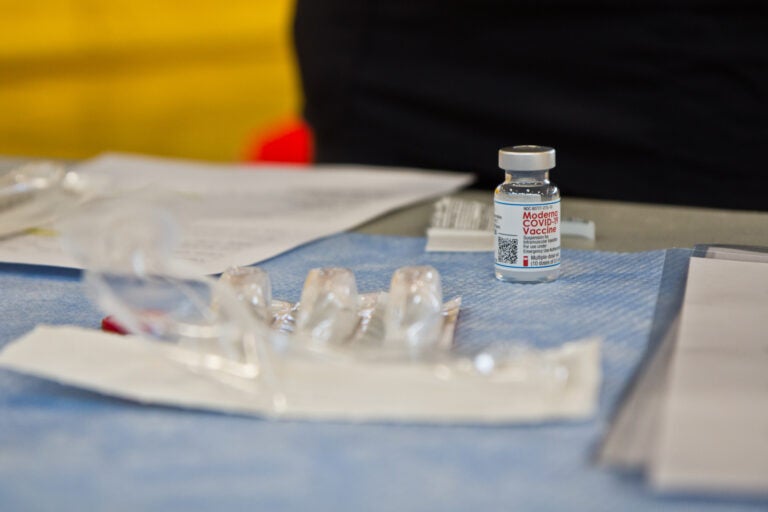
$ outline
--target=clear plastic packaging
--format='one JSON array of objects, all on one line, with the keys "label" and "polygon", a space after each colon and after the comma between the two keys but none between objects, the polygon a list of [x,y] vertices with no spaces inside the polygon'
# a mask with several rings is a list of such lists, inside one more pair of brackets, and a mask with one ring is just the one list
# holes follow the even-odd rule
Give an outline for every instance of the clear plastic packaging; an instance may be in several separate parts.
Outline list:
[{"label": "clear plastic packaging", "polygon": [[66,171],[63,166],[47,162],[33,162],[11,170],[0,175],[0,237],[14,234],[49,223],[71,210],[85,199],[87,187],[85,181],[75,173]]},{"label": "clear plastic packaging", "polygon": [[[595,389],[596,349],[594,341],[564,350],[541,351],[492,343],[477,352],[465,353],[454,347],[454,334],[461,304],[459,297],[444,302],[439,271],[429,266],[402,267],[393,271],[389,289],[360,293],[351,269],[331,267],[310,270],[298,304],[271,297],[271,276],[257,267],[230,268],[216,281],[175,260],[169,241],[179,239],[176,226],[165,212],[144,205],[131,210],[111,209],[70,224],[65,236],[73,254],[87,255],[84,279],[89,292],[104,311],[113,316],[129,331],[174,346],[173,359],[200,373],[249,393],[266,415],[360,419],[434,419],[464,421],[499,417],[516,420],[547,417],[571,403],[570,413],[591,411],[593,392],[581,393],[582,388]],[[102,236],[86,236],[96,218]]]}]

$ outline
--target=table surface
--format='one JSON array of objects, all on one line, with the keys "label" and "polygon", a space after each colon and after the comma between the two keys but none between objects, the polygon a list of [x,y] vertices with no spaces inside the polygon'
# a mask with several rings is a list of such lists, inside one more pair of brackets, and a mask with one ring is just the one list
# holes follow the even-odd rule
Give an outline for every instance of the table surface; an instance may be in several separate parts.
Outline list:
[{"label": "table surface", "polygon": [[[597,272],[604,261],[615,259],[616,270],[600,273],[600,279],[635,279],[629,296],[619,286],[606,286],[601,294],[612,293],[606,321],[615,319],[619,302],[631,316],[644,310],[642,320],[631,324],[637,331],[631,336],[619,328],[606,347],[602,409],[593,421],[570,426],[554,424],[511,428],[348,424],[329,422],[273,422],[144,406],[106,398],[0,370],[0,483],[0,509],[52,510],[71,506],[91,510],[173,509],[198,510],[302,510],[315,503],[316,508],[342,510],[429,510],[506,509],[537,510],[655,510],[686,511],[765,510],[765,502],[710,501],[680,497],[663,500],[649,492],[638,475],[622,475],[592,467],[588,456],[609,418],[608,403],[614,401],[646,347],[645,334],[653,315],[654,283],[658,286],[663,252],[634,255],[609,255],[591,252],[572,255],[585,261],[555,284],[569,308],[581,307],[583,294],[576,287],[580,272]],[[768,212],[745,212],[564,198],[563,215],[594,220],[598,239],[563,238],[565,248],[628,252],[691,246],[701,243],[768,245]],[[467,298],[499,305],[513,300],[507,292],[489,298],[478,284],[488,277],[473,271],[487,254],[424,254],[420,240],[379,236],[371,241],[339,238],[316,242],[322,248],[308,246],[267,262],[268,271],[294,271],[284,288],[296,294],[306,267],[316,262],[302,254],[342,258],[368,250],[361,277],[380,287],[383,271],[400,260],[419,259],[443,266],[452,286],[464,289]],[[5,321],[0,332],[0,346],[43,321],[95,327],[101,314],[84,298],[76,270],[0,264],[0,310]],[[432,210],[431,200],[390,213],[357,228],[359,234],[423,236]],[[482,312],[468,307],[462,328],[483,324]],[[460,198],[491,202],[491,192],[470,190],[457,193]],[[532,333],[551,327],[543,316],[531,325]],[[567,330],[598,328],[587,318]],[[529,296],[544,289],[524,286],[514,293]],[[0,171],[23,160],[0,159]],[[360,244],[353,251],[338,244]],[[490,276],[488,287],[502,287]],[[513,307],[501,307],[514,317]],[[623,367],[622,374],[608,370]]]}]

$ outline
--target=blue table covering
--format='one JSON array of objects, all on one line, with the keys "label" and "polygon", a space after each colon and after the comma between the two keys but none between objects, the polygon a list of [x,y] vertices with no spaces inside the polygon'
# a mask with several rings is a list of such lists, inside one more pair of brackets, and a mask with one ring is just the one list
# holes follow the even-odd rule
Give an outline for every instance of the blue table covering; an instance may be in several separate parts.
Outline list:
[{"label": "blue table covering", "polygon": [[[402,265],[431,264],[441,272],[445,296],[462,295],[463,303],[456,338],[461,346],[519,339],[544,347],[592,335],[604,336],[603,363],[604,378],[598,414],[590,421],[522,426],[489,427],[277,421],[133,404],[0,369],[0,510],[187,510],[402,510],[494,510],[677,511],[765,510],[768,503],[653,496],[638,475],[617,474],[594,466],[590,461],[614,406],[648,346],[667,251],[624,254],[564,250],[562,278],[550,284],[514,285],[494,280],[491,253],[424,253],[425,239],[344,234],[314,242],[261,264],[272,276],[275,297],[297,301],[307,270],[320,266],[347,266],[355,272],[361,292],[386,289],[393,270]],[[42,323],[98,327],[102,315],[85,297],[76,270],[0,264],[0,347]],[[679,289],[684,280],[684,264],[665,275],[665,286]]]}]

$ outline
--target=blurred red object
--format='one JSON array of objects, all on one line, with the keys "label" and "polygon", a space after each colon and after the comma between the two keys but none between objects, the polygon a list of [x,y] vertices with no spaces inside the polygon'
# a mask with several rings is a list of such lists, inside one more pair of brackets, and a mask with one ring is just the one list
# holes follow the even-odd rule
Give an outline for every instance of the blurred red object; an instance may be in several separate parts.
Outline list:
[{"label": "blurred red object", "polygon": [[117,322],[115,318],[111,316],[107,316],[101,320],[101,329],[106,332],[110,332],[125,335],[123,334],[128,334],[128,331]]},{"label": "blurred red object", "polygon": [[256,137],[247,152],[246,159],[253,162],[311,163],[313,155],[313,140],[310,128],[302,119],[290,119],[279,123],[267,129]]}]

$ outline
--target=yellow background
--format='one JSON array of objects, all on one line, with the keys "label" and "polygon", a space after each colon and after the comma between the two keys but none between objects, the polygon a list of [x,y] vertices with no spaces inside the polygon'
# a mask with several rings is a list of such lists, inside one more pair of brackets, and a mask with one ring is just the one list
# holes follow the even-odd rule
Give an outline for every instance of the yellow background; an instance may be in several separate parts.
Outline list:
[{"label": "yellow background", "polygon": [[83,158],[108,149],[218,160],[241,160],[251,139],[261,130],[297,112],[299,100],[298,83],[291,52],[290,29],[293,0],[61,0],[0,0],[0,154]]}]

